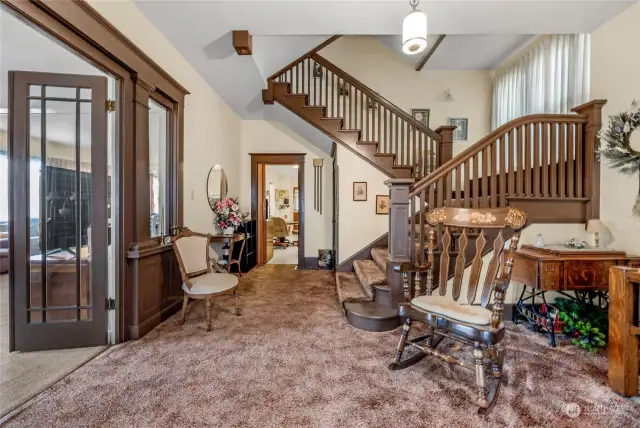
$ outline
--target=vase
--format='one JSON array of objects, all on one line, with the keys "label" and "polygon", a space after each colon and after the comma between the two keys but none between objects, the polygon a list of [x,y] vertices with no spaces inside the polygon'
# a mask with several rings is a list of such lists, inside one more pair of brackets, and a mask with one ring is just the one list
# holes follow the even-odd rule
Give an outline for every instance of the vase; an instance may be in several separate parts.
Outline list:
[{"label": "vase", "polygon": [[534,246],[537,247],[545,247],[545,242],[542,234],[537,234],[535,240]]},{"label": "vase", "polygon": [[235,231],[235,227],[231,226],[232,227],[228,227],[223,230],[223,235],[226,236],[233,236]]}]

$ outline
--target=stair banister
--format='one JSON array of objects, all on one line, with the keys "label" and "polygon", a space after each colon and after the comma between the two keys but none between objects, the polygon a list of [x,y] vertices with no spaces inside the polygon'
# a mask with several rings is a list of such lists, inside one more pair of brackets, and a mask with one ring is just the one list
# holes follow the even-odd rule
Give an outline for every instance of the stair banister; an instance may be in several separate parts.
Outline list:
[{"label": "stair banister", "polygon": [[451,157],[452,127],[443,127],[436,132],[415,119],[409,114],[322,56],[314,49],[271,76],[262,94],[264,103],[270,104],[276,101],[328,136],[334,141],[341,144],[392,178],[409,177],[419,179],[427,175],[443,162]]},{"label": "stair banister", "polygon": [[325,58],[315,52],[310,57],[326,68],[342,78],[342,79],[358,89],[367,95],[376,102],[391,110],[394,110],[396,114],[407,122],[420,129],[431,137],[438,141],[440,140],[440,135],[435,131],[427,127],[422,123],[418,121],[409,114],[378,93],[374,91],[363,83]]},{"label": "stair banister", "polygon": [[[429,175],[411,185],[406,195],[409,206],[409,221],[399,215],[390,217],[389,242],[405,239],[410,263],[425,263],[426,231],[424,219],[428,209],[447,206],[462,208],[497,208],[510,205],[523,209],[533,221],[550,222],[583,222],[598,215],[599,201],[599,163],[597,158],[598,132],[602,124],[601,113],[605,100],[596,100],[573,109],[574,114],[539,114],[520,117],[498,128],[453,158],[443,163]],[[400,201],[392,201],[391,206],[402,206]],[[398,293],[403,288],[393,280]],[[395,186],[390,182],[392,196]]]},{"label": "stair banister", "polygon": [[598,135],[602,125],[602,110],[607,101],[605,100],[594,100],[571,109],[578,114],[587,116],[588,120],[584,127],[584,132],[585,146],[589,148],[585,162],[584,175],[585,193],[589,200],[587,203],[587,220],[592,219],[596,219],[600,217],[600,161],[597,155],[597,150],[600,146]]}]

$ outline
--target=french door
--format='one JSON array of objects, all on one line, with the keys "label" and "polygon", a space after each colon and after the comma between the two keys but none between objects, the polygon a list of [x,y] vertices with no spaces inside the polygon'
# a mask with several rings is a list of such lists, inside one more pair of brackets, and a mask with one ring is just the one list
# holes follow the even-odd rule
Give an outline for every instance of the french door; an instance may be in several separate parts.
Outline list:
[{"label": "french door", "polygon": [[9,75],[9,202],[10,215],[9,242],[10,249],[11,351],[23,351],[103,345],[107,344],[107,311],[105,306],[108,283],[108,202],[109,194],[107,127],[107,77],[12,71]]}]

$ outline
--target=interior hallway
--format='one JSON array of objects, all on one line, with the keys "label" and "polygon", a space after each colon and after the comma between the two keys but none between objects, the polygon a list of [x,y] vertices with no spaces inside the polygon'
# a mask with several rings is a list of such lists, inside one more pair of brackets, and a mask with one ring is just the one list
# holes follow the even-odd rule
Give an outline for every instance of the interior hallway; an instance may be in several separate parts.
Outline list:
[{"label": "interior hallway", "polygon": [[[274,248],[273,253],[273,257],[266,264],[289,264],[298,265],[298,246],[291,245],[286,248]],[[286,239],[291,243],[298,241],[298,235],[296,234],[294,235],[289,235]]]},{"label": "interior hallway", "polygon": [[[201,300],[191,305],[185,325],[178,325],[175,315],[140,340],[114,346],[48,390],[5,424],[9,427],[55,426],[60,427],[96,426],[183,427],[385,427],[396,426],[419,427],[466,427],[507,426],[511,427],[576,426],[587,428],[610,426],[635,426],[640,418],[640,406],[615,394],[606,384],[606,354],[594,355],[572,346],[549,348],[546,338],[518,326],[509,326],[504,342],[506,381],[493,411],[485,420],[476,416],[474,378],[470,372],[429,357],[407,370],[391,372],[386,368],[394,356],[399,330],[377,334],[358,330],[348,325],[338,304],[332,271],[296,271],[287,266],[268,265],[254,269],[240,279],[241,316],[233,316],[233,296],[216,300],[212,332],[206,333],[204,304]],[[574,420],[568,416],[566,408],[576,402],[583,410]],[[441,346],[459,349],[445,338]]]},{"label": "interior hallway", "polygon": [[0,418],[15,408],[55,383],[103,351],[106,347],[100,347],[20,353],[20,352],[9,353],[9,274],[1,274],[0,280]]}]

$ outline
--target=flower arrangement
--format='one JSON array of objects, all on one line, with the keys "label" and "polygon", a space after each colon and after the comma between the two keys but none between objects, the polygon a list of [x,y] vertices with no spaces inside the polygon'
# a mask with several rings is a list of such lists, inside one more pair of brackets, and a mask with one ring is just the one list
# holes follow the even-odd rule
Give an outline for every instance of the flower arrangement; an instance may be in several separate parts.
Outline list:
[{"label": "flower arrangement", "polygon": [[231,228],[234,230],[239,226],[244,223],[248,216],[248,213],[241,213],[237,198],[232,198],[228,197],[217,201],[214,205],[213,210],[215,217],[215,224],[224,231]]}]

